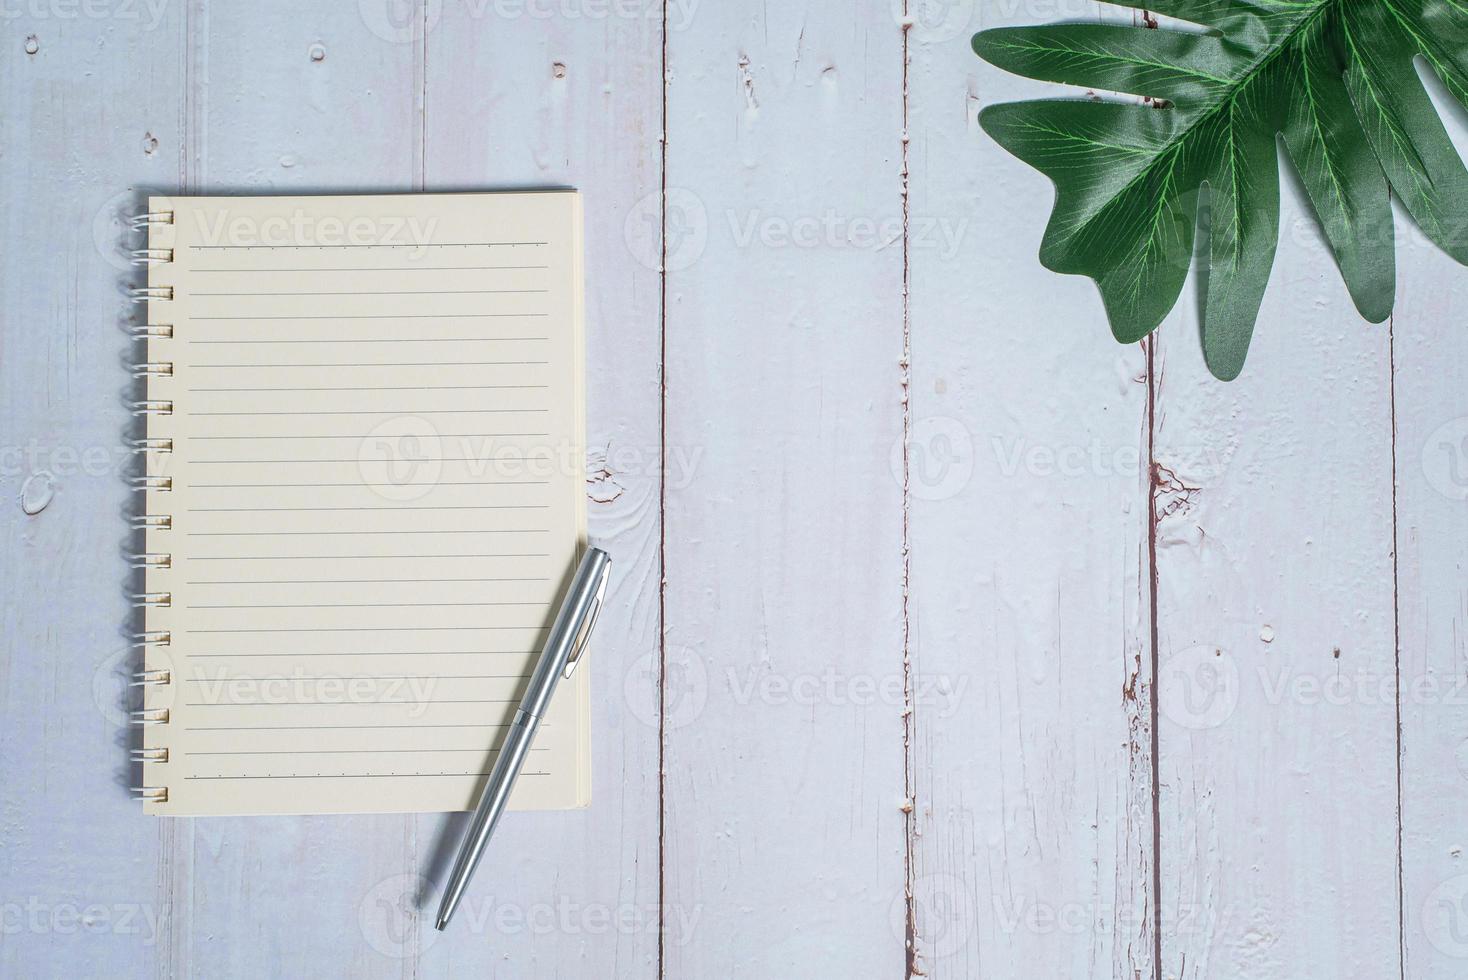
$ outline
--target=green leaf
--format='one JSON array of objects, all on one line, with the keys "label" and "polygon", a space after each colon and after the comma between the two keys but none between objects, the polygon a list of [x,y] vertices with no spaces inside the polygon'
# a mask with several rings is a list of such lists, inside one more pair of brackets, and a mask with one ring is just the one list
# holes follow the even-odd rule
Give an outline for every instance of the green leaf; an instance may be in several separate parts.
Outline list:
[{"label": "green leaf", "polygon": [[1426,235],[1461,263],[1468,263],[1468,175],[1416,72],[1414,60],[1424,64],[1468,107],[1468,0],[1109,0],[1197,24],[1201,32],[1078,22],[988,30],[973,37],[974,51],[993,64],[1026,77],[1146,98],[1146,103],[1085,98],[1040,100],[990,106],[980,116],[981,125],[1006,149],[1051,178],[1058,192],[1039,258],[1054,272],[1088,275],[1098,283],[1116,339],[1129,343],[1149,334],[1176,304],[1201,235],[1204,355],[1213,374],[1227,381],[1241,372],[1275,255],[1279,221],[1278,145],[1281,141],[1357,308],[1368,321],[1381,322],[1391,313],[1395,288],[1394,233],[1390,199],[1393,192]]}]

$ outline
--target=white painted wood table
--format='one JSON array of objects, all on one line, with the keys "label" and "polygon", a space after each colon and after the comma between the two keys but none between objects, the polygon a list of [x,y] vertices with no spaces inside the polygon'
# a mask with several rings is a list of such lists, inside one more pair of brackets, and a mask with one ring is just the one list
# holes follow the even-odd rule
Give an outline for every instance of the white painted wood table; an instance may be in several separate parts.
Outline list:
[{"label": "white painted wood table", "polygon": [[[5,649],[0,665],[0,976],[261,976],[1457,978],[1468,975],[1468,333],[1468,275],[1401,223],[1397,315],[1382,327],[1359,319],[1294,188],[1286,188],[1284,241],[1245,376],[1231,385],[1210,380],[1200,358],[1192,291],[1148,346],[1115,345],[1090,282],[1047,274],[1035,258],[1051,196],[1046,180],[999,150],[975,125],[980,106],[1045,90],[980,64],[966,44],[978,26],[1098,14],[1094,6],[918,0],[906,31],[900,4],[662,0],[377,0],[324,4],[181,0],[7,0],[0,5]],[[414,896],[445,873],[447,816],[156,820],[129,801],[116,677],[124,662],[125,371],[122,216],[150,192],[271,193],[512,187],[574,184],[587,195],[591,528],[616,556],[620,577],[596,647],[594,806],[583,812],[511,815],[453,931],[438,936]]]}]

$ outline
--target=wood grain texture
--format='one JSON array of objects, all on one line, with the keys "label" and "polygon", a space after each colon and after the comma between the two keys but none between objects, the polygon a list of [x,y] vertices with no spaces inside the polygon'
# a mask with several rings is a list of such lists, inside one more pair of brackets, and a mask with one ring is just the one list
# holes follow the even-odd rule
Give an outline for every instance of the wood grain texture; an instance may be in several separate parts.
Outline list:
[{"label": "wood grain texture", "polygon": [[153,885],[166,861],[157,845],[158,828],[128,796],[126,687],[133,660],[127,637],[126,515],[134,502],[123,481],[133,464],[121,446],[129,427],[127,363],[136,353],[120,327],[127,310],[123,290],[131,281],[124,218],[151,187],[173,187],[178,178],[183,77],[181,12],[173,7],[157,19],[139,9],[137,19],[40,16],[8,16],[0,25],[0,185],[4,186],[3,245],[0,249],[0,443],[3,447],[4,651],[0,658],[0,948],[0,976],[147,975],[166,939],[175,908]]},{"label": "wood grain texture", "polygon": [[797,2],[763,10],[758,5],[706,4],[686,29],[669,37],[667,304],[667,443],[701,459],[689,485],[667,491],[665,901],[699,915],[694,942],[664,944],[667,976],[764,977],[789,974],[896,976],[904,969],[902,686],[902,488],[890,471],[889,452],[902,434],[901,37],[895,21],[826,4]]},{"label": "wood grain texture", "polygon": [[1160,331],[1153,373],[1158,665],[1162,975],[1190,978],[1241,976],[1264,978],[1390,976],[1398,974],[1395,706],[1374,687],[1393,678],[1392,515],[1389,346],[1387,326],[1366,324],[1356,313],[1298,191],[1286,180],[1280,250],[1244,376],[1228,386],[1209,380],[1201,358],[1193,286]]},{"label": "wood grain texture", "polygon": [[1403,951],[1406,976],[1428,980],[1456,978],[1468,971],[1468,868],[1464,858],[1463,805],[1468,786],[1468,575],[1464,572],[1468,544],[1468,346],[1460,329],[1468,319],[1468,281],[1447,256],[1420,241],[1399,246],[1403,293],[1392,322],[1396,401],[1396,436],[1399,689],[1401,693],[1401,790]]},{"label": "wood grain texture", "polygon": [[[1392,321],[1396,499],[1397,681],[1400,727],[1400,797],[1404,976],[1426,980],[1458,978],[1468,971],[1468,871],[1464,855],[1463,812],[1468,790],[1468,584],[1464,557],[1468,550],[1468,346],[1461,326],[1468,321],[1468,276],[1442,252],[1414,234],[1398,242],[1399,300]],[[1428,75],[1429,88],[1461,155],[1468,149],[1468,114]]]},{"label": "wood grain texture", "polygon": [[[912,332],[909,457],[913,711],[915,967],[925,976],[1151,977],[1153,959],[1151,720],[1146,484],[1147,367],[1140,347],[1119,347],[1102,326],[1095,289],[1087,280],[1035,274],[1049,182],[986,139],[976,123],[981,105],[1044,94],[1042,88],[983,64],[967,50],[968,25],[927,19],[910,30],[910,243]],[[995,11],[983,26],[1001,26],[1003,14]]]},{"label": "wood grain texture", "polygon": [[[979,106],[1043,91],[978,63],[966,43],[978,26],[1094,13],[955,3],[898,5],[640,3],[375,0],[319,6],[190,2],[114,5],[68,18],[45,2],[1,20],[0,405],[4,618],[0,742],[0,976],[722,976],[1459,977],[1468,958],[1465,657],[1468,432],[1463,339],[1468,276],[1399,220],[1400,297],[1391,328],[1362,324],[1291,185],[1280,257],[1245,376],[1225,386],[1205,374],[1191,284],[1149,356],[1112,343],[1092,285],[1045,272],[1034,259],[1050,197],[1043,179],[1003,153],[976,128]],[[615,556],[620,579],[591,661],[596,704],[592,809],[509,819],[453,933],[433,934],[423,914],[451,856],[457,820],[438,816],[151,821],[126,798],[124,531],[125,266],[119,220],[145,192],[273,193],[545,186],[576,185],[586,194],[590,527]]]}]

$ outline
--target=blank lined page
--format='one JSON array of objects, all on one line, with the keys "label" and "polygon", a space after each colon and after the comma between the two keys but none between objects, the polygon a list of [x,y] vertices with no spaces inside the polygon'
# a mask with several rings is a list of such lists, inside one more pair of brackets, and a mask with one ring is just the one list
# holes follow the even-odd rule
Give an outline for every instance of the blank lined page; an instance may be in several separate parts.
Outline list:
[{"label": "blank lined page", "polygon": [[[148,686],[145,746],[168,760],[145,763],[145,785],[167,788],[167,801],[147,804],[150,812],[175,814],[436,811],[472,808],[585,536],[580,205],[575,192],[350,197],[153,199],[149,210],[173,212],[173,224],[153,226],[149,248],[172,251],[172,261],[152,267],[149,285],[173,294],[148,303],[149,323],[172,325],[172,337],[149,340],[149,361],[173,370],[149,380],[149,399],[171,403],[171,414],[150,415],[148,433],[173,451],[150,453],[150,472],[171,478],[171,489],[148,490],[148,514],[171,516],[171,527],[147,530],[147,551],[170,562],[147,570],[148,592],[168,595],[169,605],[147,611],[147,628],[168,642],[148,649],[147,668],[168,671],[168,683]],[[515,806],[573,807],[589,801],[587,682],[580,672],[559,690],[516,789]]]}]

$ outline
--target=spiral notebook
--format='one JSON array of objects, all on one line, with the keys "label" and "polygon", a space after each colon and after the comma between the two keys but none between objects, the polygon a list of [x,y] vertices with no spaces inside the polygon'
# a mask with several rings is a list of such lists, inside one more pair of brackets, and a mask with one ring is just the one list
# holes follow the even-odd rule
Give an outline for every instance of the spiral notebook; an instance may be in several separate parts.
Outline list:
[{"label": "spiral notebook", "polygon": [[[581,207],[575,191],[361,196],[152,198],[133,224],[148,237],[134,259],[148,268],[147,286],[131,290],[147,315],[133,330],[147,344],[138,414],[145,417],[142,535],[142,706],[133,716],[141,728],[142,797],[147,812],[176,815],[434,811],[472,809],[585,536]],[[521,808],[568,808],[589,802],[589,695],[585,670],[559,689],[513,797]]]}]

